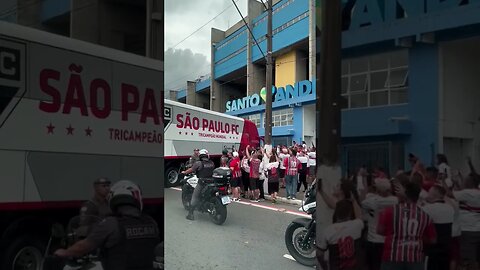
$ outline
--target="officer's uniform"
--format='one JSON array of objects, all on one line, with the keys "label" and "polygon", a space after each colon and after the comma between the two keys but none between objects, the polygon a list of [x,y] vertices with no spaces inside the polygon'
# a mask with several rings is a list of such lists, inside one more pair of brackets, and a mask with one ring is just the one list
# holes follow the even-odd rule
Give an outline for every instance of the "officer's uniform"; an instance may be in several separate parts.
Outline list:
[{"label": "officer's uniform", "polygon": [[196,174],[198,179],[199,179],[197,184],[192,195],[191,204],[191,210],[189,211],[193,212],[198,202],[201,192],[205,185],[204,184],[204,179],[206,179],[211,178],[213,174],[213,170],[215,169],[215,165],[212,160],[206,159],[201,159],[203,160],[198,161],[193,165],[192,170]]},{"label": "officer's uniform", "polygon": [[107,217],[98,224],[89,235],[87,239],[101,249],[102,255],[102,265],[104,270],[128,270],[132,269],[139,270],[149,270],[153,268],[154,254],[155,247],[160,243],[159,229],[157,223],[149,216],[145,214],[141,214],[137,208],[130,207],[130,211],[136,212],[136,216],[126,215],[122,215],[121,209],[119,215]]},{"label": "officer's uniform", "polygon": [[[79,237],[83,238],[87,236],[90,230],[92,225],[96,223],[102,219],[112,214],[112,212],[107,200],[102,201],[94,197],[93,198],[83,203],[80,209],[80,220],[79,227],[76,232]],[[110,181],[104,178],[100,178],[94,181],[94,185],[101,184],[110,184]]]},{"label": "officer's uniform", "polygon": [[106,217],[110,215],[111,215],[111,210],[109,206],[107,201],[100,201],[95,198],[95,197],[85,202],[84,202],[80,210],[80,215],[83,216],[94,216],[102,218]]},{"label": "officer's uniform", "polygon": [[193,166],[196,162],[200,161],[200,160],[199,156],[193,155],[192,155],[189,160],[188,165],[187,163],[187,168],[189,168]]}]

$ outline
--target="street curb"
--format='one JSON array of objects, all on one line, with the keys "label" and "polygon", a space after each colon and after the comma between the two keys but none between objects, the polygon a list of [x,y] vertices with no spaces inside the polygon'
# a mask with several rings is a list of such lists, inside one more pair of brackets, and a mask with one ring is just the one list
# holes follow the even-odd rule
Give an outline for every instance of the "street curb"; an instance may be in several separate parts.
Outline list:
[{"label": "street curb", "polygon": [[[302,200],[294,199],[296,200],[288,200],[287,198],[283,197],[278,197],[277,195],[277,202],[281,202],[287,204],[293,205],[302,206]],[[273,201],[272,197],[270,195],[266,195],[265,193],[265,196],[266,200]]]}]

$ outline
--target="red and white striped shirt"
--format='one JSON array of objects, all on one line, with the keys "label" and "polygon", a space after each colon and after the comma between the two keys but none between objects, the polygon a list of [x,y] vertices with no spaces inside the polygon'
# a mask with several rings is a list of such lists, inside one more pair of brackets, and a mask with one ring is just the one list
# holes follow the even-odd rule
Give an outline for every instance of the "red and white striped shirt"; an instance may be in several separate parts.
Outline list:
[{"label": "red and white striped shirt", "polygon": [[436,236],[435,227],[430,217],[419,207],[415,204],[399,204],[385,209],[379,216],[378,227],[384,227],[385,243],[383,253],[383,261],[390,262],[405,262],[410,263],[419,262],[423,262],[424,256],[423,243],[424,239],[429,240],[433,240]]},{"label": "red and white striped shirt", "polygon": [[297,175],[302,166],[299,160],[295,157],[289,157],[285,159],[284,160],[284,165],[286,169],[286,175]]}]

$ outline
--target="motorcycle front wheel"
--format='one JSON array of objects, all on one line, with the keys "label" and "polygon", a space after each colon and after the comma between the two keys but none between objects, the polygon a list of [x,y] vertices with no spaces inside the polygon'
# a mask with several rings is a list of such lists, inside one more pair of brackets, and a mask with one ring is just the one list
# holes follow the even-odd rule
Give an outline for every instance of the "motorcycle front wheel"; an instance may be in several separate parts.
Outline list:
[{"label": "motorcycle front wheel", "polygon": [[218,198],[214,198],[211,203],[211,205],[209,211],[210,217],[213,223],[217,224],[218,225],[222,225],[225,221],[227,217],[227,210],[226,206],[222,204],[221,200]]},{"label": "motorcycle front wheel", "polygon": [[305,238],[308,231],[305,227],[300,224],[296,223],[291,223],[287,228],[285,235],[285,240],[287,248],[289,252],[296,261],[301,264],[308,266],[315,266],[316,264],[315,234],[312,234],[306,242],[303,241]]}]

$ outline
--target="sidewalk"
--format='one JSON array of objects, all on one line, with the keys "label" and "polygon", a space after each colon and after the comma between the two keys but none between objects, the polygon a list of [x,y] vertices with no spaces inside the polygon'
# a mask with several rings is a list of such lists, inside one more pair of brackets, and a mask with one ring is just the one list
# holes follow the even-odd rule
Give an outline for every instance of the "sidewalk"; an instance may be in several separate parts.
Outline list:
[{"label": "sidewalk", "polygon": [[[278,193],[277,196],[277,202],[283,203],[286,204],[294,205],[298,206],[302,206],[302,199],[304,198],[303,185],[300,190],[300,192],[298,192],[295,200],[293,199],[287,199],[286,192],[285,188],[280,188]],[[270,195],[266,194],[265,195],[266,200],[271,201],[272,201],[272,199]]]},{"label": "sidewalk", "polygon": [[[281,188],[281,186],[277,195],[277,202],[286,203],[284,204],[289,204],[293,205],[302,206],[302,200],[304,197],[303,187],[300,188],[300,193],[299,191],[296,195],[296,199],[295,200],[291,199],[289,201],[286,197],[286,192],[285,188]],[[272,201],[272,199],[270,195],[265,194],[265,198],[270,201]]]}]

